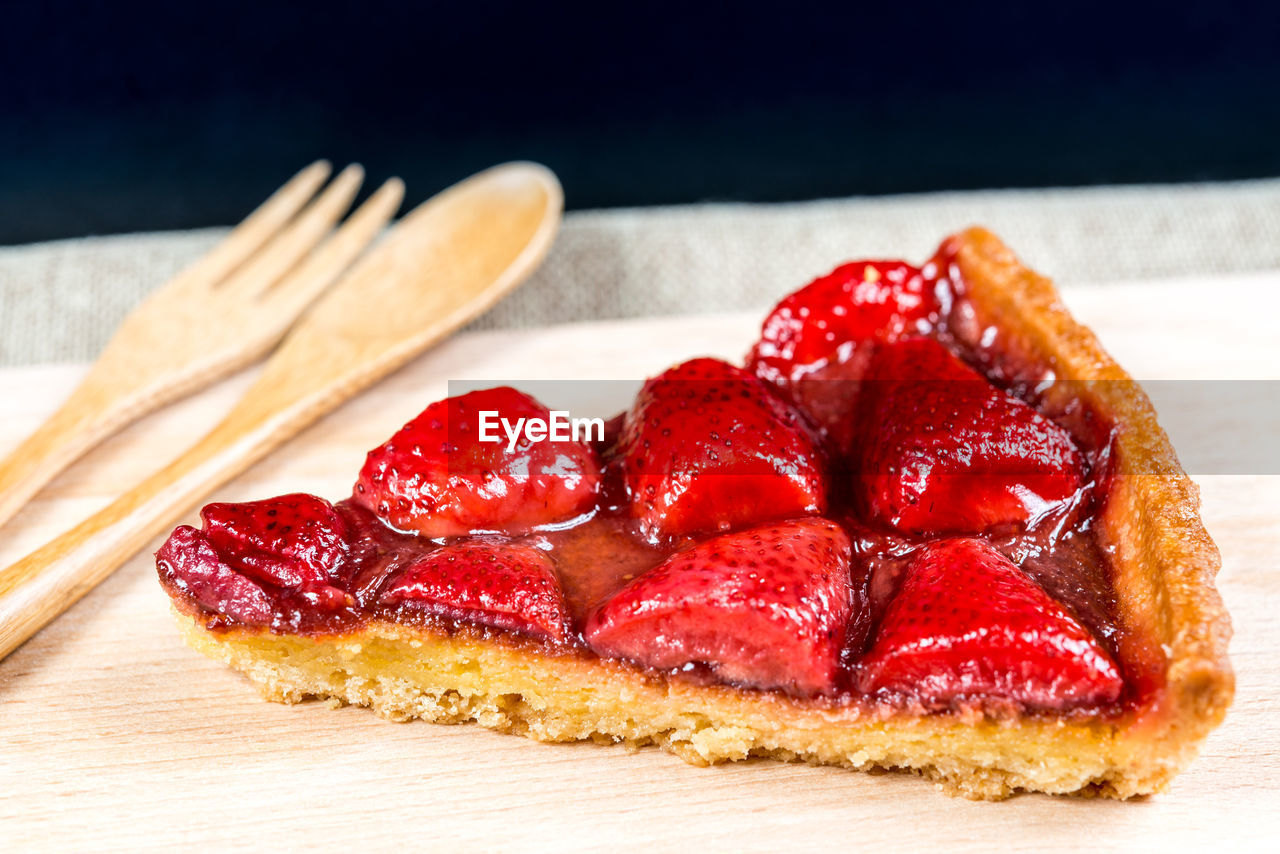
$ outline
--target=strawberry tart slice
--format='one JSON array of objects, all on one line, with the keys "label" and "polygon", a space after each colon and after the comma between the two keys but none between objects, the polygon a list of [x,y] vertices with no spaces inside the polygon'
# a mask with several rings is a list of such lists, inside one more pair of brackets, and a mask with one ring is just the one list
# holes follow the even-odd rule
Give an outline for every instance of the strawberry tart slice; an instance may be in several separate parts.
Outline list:
[{"label": "strawberry tart slice", "polygon": [[923,268],[892,260],[849,263],[782,300],[743,365],[696,357],[647,380],[631,408],[595,437],[521,433],[494,442],[485,419],[546,420],[548,407],[512,387],[488,389],[436,402],[368,456],[350,497],[336,503],[305,494],[203,508],[201,525],[176,528],[157,554],[158,571],[190,645],[244,672],[272,700],[332,699],[370,706],[388,718],[477,723],[539,739],[658,744],[695,763],[762,757],[915,771],[969,797],[998,798],[1020,790],[1127,797],[1159,791],[1187,763],[1230,705],[1229,622],[1213,584],[1219,555],[1199,520],[1196,488],[1183,473],[1145,395],[1061,306],[1051,283],[1022,267],[995,237],[977,228],[949,239]]}]

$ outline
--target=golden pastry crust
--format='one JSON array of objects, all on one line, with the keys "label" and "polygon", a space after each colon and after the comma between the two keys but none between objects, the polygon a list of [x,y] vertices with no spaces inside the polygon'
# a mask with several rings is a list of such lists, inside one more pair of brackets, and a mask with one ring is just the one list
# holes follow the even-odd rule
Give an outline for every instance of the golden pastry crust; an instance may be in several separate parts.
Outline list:
[{"label": "golden pastry crust", "polygon": [[[1127,735],[1134,764],[1167,764],[1173,774],[1191,759],[1203,738],[1222,721],[1234,695],[1234,676],[1227,654],[1232,624],[1213,581],[1221,566],[1220,553],[1199,519],[1199,489],[1186,475],[1146,393],[1105,351],[1094,334],[1071,317],[1050,280],[1025,267],[994,234],[975,227],[953,237],[949,243],[974,310],[977,328],[996,327],[1000,340],[997,349],[1036,372],[1071,380],[1060,392],[1086,401],[1115,431],[1113,479],[1097,527],[1102,542],[1109,549],[1120,619],[1127,636],[1163,647],[1164,686],[1160,700]],[[1128,648],[1121,652],[1131,659],[1151,651]]]},{"label": "golden pastry crust", "polygon": [[875,767],[913,770],[966,797],[996,799],[1020,790],[1126,798],[1158,791],[1191,760],[1204,736],[1220,722],[1232,698],[1233,679],[1226,653],[1231,626],[1212,581],[1221,561],[1198,516],[1198,491],[1183,472],[1146,396],[1101,348],[1093,334],[1069,317],[1050,281],[1022,267],[998,238],[976,228],[951,238],[947,247],[963,277],[976,329],[995,326],[1003,350],[1024,370],[1081,380],[1121,380],[1071,386],[1116,431],[1114,451],[1120,464],[1099,521],[1103,543],[1109,546],[1124,638],[1119,653],[1130,667],[1152,666],[1163,681],[1152,702],[1104,714],[1032,715],[999,721],[960,713],[913,714],[856,702],[828,704],[656,675],[622,662],[548,651],[535,644],[477,630],[412,627],[375,620],[338,636],[285,635],[254,628],[208,629],[206,618],[175,599],[184,636],[193,647],[245,673],[269,699],[285,702],[321,697],[368,706],[392,720],[468,721],[546,741],[596,740],[637,746],[655,743],[698,765],[760,756],[863,769]]},{"label": "golden pastry crust", "polygon": [[1000,799],[1020,790],[1127,797],[1152,791],[1166,780],[1166,770],[1127,767],[1122,739],[1123,721],[1111,718],[1066,720],[1047,715],[1002,722],[953,714],[903,715],[854,704],[824,707],[779,694],[658,677],[620,661],[548,653],[539,647],[462,628],[446,632],[373,620],[355,631],[330,636],[282,635],[258,629],[206,630],[204,616],[178,613],[188,645],[245,673],[267,699],[288,704],[319,697],[365,706],[394,721],[421,719],[437,723],[477,722],[489,728],[550,742],[585,740],[638,747],[655,744],[698,766],[757,757],[866,770],[874,767],[914,771],[941,784],[949,792],[976,799]]}]

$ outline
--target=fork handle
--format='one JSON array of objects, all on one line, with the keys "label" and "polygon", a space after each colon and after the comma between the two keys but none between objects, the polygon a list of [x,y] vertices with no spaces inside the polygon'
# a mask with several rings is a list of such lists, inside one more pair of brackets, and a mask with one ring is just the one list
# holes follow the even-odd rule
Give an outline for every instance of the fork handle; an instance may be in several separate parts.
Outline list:
[{"label": "fork handle", "polygon": [[292,434],[294,427],[280,422],[280,417],[237,418],[238,409],[183,455],[80,524],[0,572],[0,660],[87,593],[147,543],[168,528],[204,496],[252,464]]},{"label": "fork handle", "polygon": [[0,464],[0,526],[9,520],[44,486],[75,459],[127,423],[137,412],[130,399],[97,381],[97,372],[92,372],[71,395],[40,427],[17,446]]},{"label": "fork handle", "polygon": [[0,526],[12,518],[42,487],[83,454],[137,418],[184,395],[194,386],[210,380],[227,370],[213,370],[209,365],[193,365],[177,370],[160,360],[140,360],[135,349],[117,343],[129,322],[127,318],[118,333],[70,396],[52,415],[0,462]]}]

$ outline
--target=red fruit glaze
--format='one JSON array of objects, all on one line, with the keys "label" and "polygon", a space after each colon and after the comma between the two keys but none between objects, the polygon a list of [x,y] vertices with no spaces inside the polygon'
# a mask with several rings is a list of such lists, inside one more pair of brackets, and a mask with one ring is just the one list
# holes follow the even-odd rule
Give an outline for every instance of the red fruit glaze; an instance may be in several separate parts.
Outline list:
[{"label": "red fruit glaze", "polygon": [[183,582],[200,603],[247,623],[262,624],[273,622],[279,602],[289,600],[293,606],[323,611],[336,611],[354,603],[338,584],[348,556],[347,531],[343,520],[329,502],[311,495],[293,494],[254,502],[209,504],[201,511],[203,530],[183,526],[175,530],[156,555],[162,573],[168,572]]},{"label": "red fruit glaze", "polygon": [[413,562],[391,579],[379,598],[380,604],[405,608],[422,613],[478,623],[517,632],[544,640],[562,642],[568,633],[569,617],[553,565],[545,553],[532,547],[475,542],[441,547]]},{"label": "red fruit glaze", "polygon": [[820,449],[807,423],[755,376],[719,360],[704,358],[687,361],[646,382],[627,418],[619,444],[631,515],[638,520],[642,533],[654,540],[697,532],[715,532],[767,520],[823,512],[826,506],[826,481]]},{"label": "red fruit glaze", "polygon": [[[897,262],[860,262],[842,267],[778,304],[751,356],[754,373],[713,359],[693,359],[648,381],[633,405],[594,445],[572,441],[479,442],[481,411],[512,421],[550,416],[539,401],[506,387],[436,402],[368,456],[351,499],[337,504],[302,495],[204,509],[204,529],[178,527],[156,556],[161,582],[180,607],[216,632],[248,624],[287,634],[342,634],[374,619],[448,632],[472,623],[488,634],[517,634],[562,656],[624,658],[655,671],[653,679],[715,681],[787,693],[815,704],[1000,713],[1025,709],[1074,709],[1106,715],[1105,703],[1145,703],[1161,665],[1135,664],[1091,517],[1107,498],[1109,424],[1091,433],[1069,419],[1071,435],[991,382],[1030,388],[995,340],[965,325],[965,285],[939,262],[917,269]],[[961,361],[988,366],[992,382]],[[1127,681],[1123,690],[1113,655],[1123,662]]]},{"label": "red fruit glaze", "polygon": [[845,264],[783,299],[764,321],[761,336],[748,358],[748,365],[761,377],[783,387],[825,366],[847,361],[858,347],[869,341],[892,341],[906,334],[925,330],[938,310],[937,299],[919,269],[899,261],[862,261]]},{"label": "red fruit glaze", "polygon": [[970,701],[1009,701],[1033,709],[1060,709],[1077,705],[1095,705],[1117,701],[1123,686],[1117,666],[1089,632],[1011,562],[981,539],[951,539],[930,544],[921,549],[908,567],[900,589],[884,613],[873,646],[858,666],[858,687],[867,693],[910,697],[933,709]]},{"label": "red fruit glaze", "polygon": [[222,557],[243,573],[257,580],[280,587],[297,589],[328,584],[347,552],[347,531],[343,520],[328,501],[309,494],[296,493],[263,500],[240,503],[211,503],[200,510],[205,536]]},{"label": "red fruit glaze", "polygon": [[161,577],[205,608],[217,614],[223,614],[248,625],[265,625],[272,621],[275,611],[274,599],[262,586],[234,570],[225,563],[200,530],[184,525],[174,530],[156,554],[157,570]]},{"label": "red fruit glaze", "polygon": [[469,393],[434,403],[381,446],[370,452],[358,479],[353,498],[395,528],[433,538],[465,535],[480,531],[523,532],[535,527],[571,519],[592,507],[599,488],[599,467],[592,446],[580,441],[529,441],[522,433],[517,445],[509,452],[506,436],[499,427],[500,442],[480,441],[480,412],[491,411],[515,424],[517,419],[549,419],[549,410],[533,398],[507,386]]},{"label": "red fruit glaze", "polygon": [[849,540],[839,526],[824,519],[801,519],[720,536],[673,555],[623,588],[590,616],[583,633],[590,647],[601,656],[620,657],[663,670],[698,662],[709,665],[720,678],[751,687],[781,688],[798,695],[828,693],[836,687],[840,657],[850,613]]},{"label": "red fruit glaze", "polygon": [[1007,525],[1022,527],[1074,496],[1084,483],[1084,459],[1068,434],[1025,403],[996,388],[934,339],[916,338],[877,348],[860,391],[858,440],[852,458],[860,509],[870,518],[908,533],[976,533]]}]

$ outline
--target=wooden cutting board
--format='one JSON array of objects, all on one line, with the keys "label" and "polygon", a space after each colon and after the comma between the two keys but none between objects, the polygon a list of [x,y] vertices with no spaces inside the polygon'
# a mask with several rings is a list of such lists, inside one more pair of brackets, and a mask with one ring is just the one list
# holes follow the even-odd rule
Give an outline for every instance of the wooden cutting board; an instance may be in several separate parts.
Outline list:
[{"label": "wooden cutting board", "polygon": [[[1235,622],[1238,696],[1230,716],[1168,793],[1129,804],[1024,795],[996,805],[951,799],[912,775],[860,773],[759,761],[698,769],[654,748],[630,755],[621,747],[540,744],[474,727],[388,723],[362,708],[330,709],[317,701],[290,707],[263,702],[243,678],[180,645],[147,551],[0,665],[0,848],[141,849],[240,844],[262,849],[469,846],[485,850],[680,848],[708,850],[768,850],[833,844],[867,850],[967,849],[1192,848],[1275,845],[1280,824],[1280,476],[1200,476],[1206,522],[1224,554],[1219,582]],[[219,500],[244,500],[302,489],[337,499],[347,494],[364,454],[456,380],[638,379],[692,354],[740,357],[758,328],[759,314],[601,323],[539,330],[472,334],[451,341],[329,417],[215,495]],[[1066,300],[1132,374],[1143,379],[1280,378],[1279,274],[1074,289]],[[105,503],[110,496],[158,466],[212,424],[249,382],[244,375],[155,416],[107,443],[50,487],[0,534],[0,562],[9,563]],[[7,449],[54,407],[83,371],[80,365],[0,371],[0,450]],[[1194,418],[1174,443],[1198,441]]]}]

